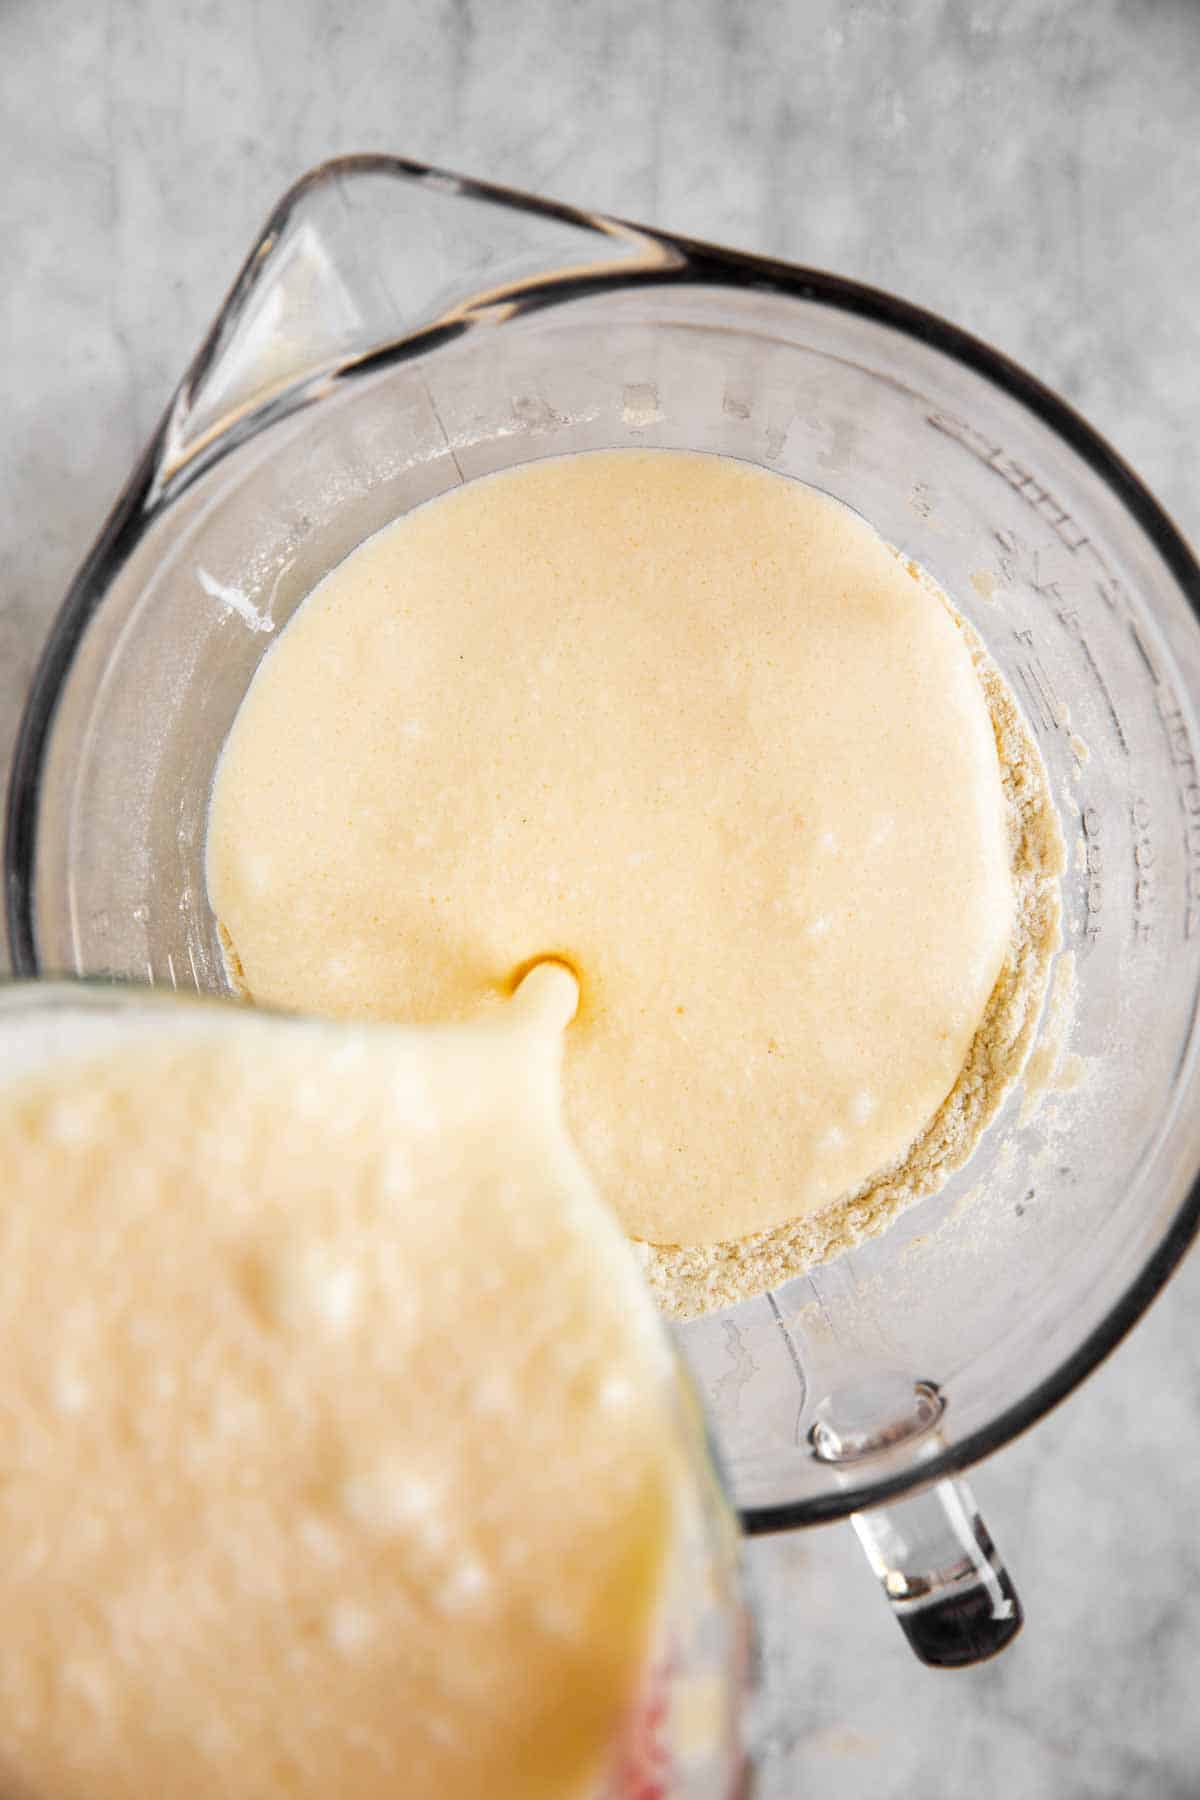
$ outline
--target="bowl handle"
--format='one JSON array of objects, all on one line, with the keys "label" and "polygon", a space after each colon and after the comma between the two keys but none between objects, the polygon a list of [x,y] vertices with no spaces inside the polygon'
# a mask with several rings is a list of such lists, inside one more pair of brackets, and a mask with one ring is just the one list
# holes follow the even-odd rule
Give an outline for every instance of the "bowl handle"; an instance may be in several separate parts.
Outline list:
[{"label": "bowl handle", "polygon": [[1023,1622],[1021,1603],[981,1517],[967,1482],[959,1478],[946,1479],[890,1506],[852,1515],[851,1521],[899,1625],[919,1659],[931,1667],[965,1668],[995,1655],[1015,1638]]}]

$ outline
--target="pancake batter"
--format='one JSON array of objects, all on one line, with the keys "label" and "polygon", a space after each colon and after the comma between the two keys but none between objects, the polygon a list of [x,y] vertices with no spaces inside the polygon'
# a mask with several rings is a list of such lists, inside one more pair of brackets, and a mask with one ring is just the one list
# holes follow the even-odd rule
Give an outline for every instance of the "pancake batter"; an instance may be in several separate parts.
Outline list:
[{"label": "pancake batter", "polygon": [[479,481],[424,506],[360,546],[306,601],[261,666],[233,726],[214,785],[208,848],[209,891],[239,980],[254,998],[346,1018],[466,1019],[494,1004],[526,959],[556,950],[579,970],[584,997],[567,1062],[568,1119],[586,1160],[631,1235],[655,1246],[718,1247],[817,1218],[904,1158],[955,1087],[1010,949],[1016,915],[1011,826],[992,719],[962,626],[942,596],[853,513],[813,489],[749,465],[702,454],[624,451],[540,461]]},{"label": "pancake batter", "polygon": [[576,995],[564,971],[541,968],[500,1015],[481,1027],[370,1032],[254,1017],[239,1010],[161,1005],[46,1024],[53,1053],[28,1072],[29,1040],[0,1019],[5,1200],[0,1212],[1,1421],[0,1548],[6,1606],[0,1653],[0,1787],[23,1800],[280,1799],[480,1800],[590,1797],[641,1679],[674,1527],[678,1452],[668,1416],[670,1372],[655,1312],[610,1215],[595,1199],[558,1118],[559,1037]]}]

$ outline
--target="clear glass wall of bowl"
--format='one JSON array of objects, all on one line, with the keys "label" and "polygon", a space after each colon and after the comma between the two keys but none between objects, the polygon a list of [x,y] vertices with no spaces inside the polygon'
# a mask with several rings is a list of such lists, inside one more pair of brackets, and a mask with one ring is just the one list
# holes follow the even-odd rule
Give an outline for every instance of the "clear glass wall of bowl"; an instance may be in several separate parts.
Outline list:
[{"label": "clear glass wall of bowl", "polygon": [[[777,1292],[680,1329],[748,1524],[759,1530],[853,1513],[954,1472],[1034,1420],[1109,1349],[1167,1276],[1196,1226],[1200,1132],[1193,1031],[1200,980],[1200,783],[1194,698],[1200,691],[1199,575],[1190,554],[1148,495],[1080,420],[1002,359],[935,319],[837,279],[695,246],[370,158],[320,172],[284,202],[70,600],[35,694],[17,774],[7,876],[14,947],[26,968],[129,975],[184,990],[223,991],[227,982],[203,876],[205,815],[215,762],[249,680],[293,609],[331,567],[382,524],[463,480],[533,458],[630,444],[722,452],[810,481],[853,506],[939,580],[980,634],[1020,701],[1045,758],[1068,849],[1062,983],[1074,993],[1070,1046],[1080,1075],[1028,1118],[1016,1094],[966,1169],[881,1238]],[[857,1445],[854,1456],[822,1455],[813,1428],[831,1426]]]}]

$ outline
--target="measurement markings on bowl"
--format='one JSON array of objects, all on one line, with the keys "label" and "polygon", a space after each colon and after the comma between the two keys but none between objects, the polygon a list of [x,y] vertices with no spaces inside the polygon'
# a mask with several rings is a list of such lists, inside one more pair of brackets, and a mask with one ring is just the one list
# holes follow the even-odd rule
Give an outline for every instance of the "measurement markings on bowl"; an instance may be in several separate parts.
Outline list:
[{"label": "measurement markings on bowl", "polygon": [[622,391],[622,422],[630,429],[644,429],[663,420],[665,416],[661,403],[657,384],[650,382],[627,383]]},{"label": "measurement markings on bowl", "polygon": [[[1086,634],[1079,608],[1068,603],[1060,581],[1050,576],[1037,547],[1027,545],[1016,533],[1006,529],[996,529],[994,535],[1000,550],[1000,566],[1003,579],[1009,584],[1020,582],[1054,606],[1058,621],[1079,646],[1090,678],[1100,693],[1122,753],[1129,755],[1128,739],[1111,691]],[[1043,665],[1039,664],[1040,673],[1034,676],[1040,689],[1046,691],[1057,726],[1065,724],[1066,713],[1057,702]],[[1018,631],[1015,636],[1030,647],[1033,642],[1032,633]],[[1105,602],[1111,606],[1116,603],[1110,598]],[[1103,584],[1096,583],[1098,592]]]},{"label": "measurement markings on bowl", "polygon": [[1163,678],[1155,655],[1135,618],[1128,619],[1130,631],[1134,644],[1156,687],[1161,685]]},{"label": "measurement markings on bowl", "polygon": [[1182,838],[1186,870],[1183,934],[1186,941],[1200,934],[1200,771],[1187,718],[1177,696],[1168,681],[1161,679],[1155,689],[1156,709],[1165,735],[1183,821]]},{"label": "measurement markings on bowl", "polygon": [[1098,808],[1089,804],[1080,811],[1084,842],[1084,899],[1085,913],[1083,934],[1089,942],[1094,942],[1100,935],[1104,896],[1104,849],[1102,840],[1103,818]]},{"label": "measurement markings on bowl", "polygon": [[1092,679],[1101,694],[1118,742],[1124,755],[1129,756],[1129,743],[1111,692],[1085,633],[1078,609],[1070,606],[1063,606],[1057,612],[1058,620],[1078,644]]},{"label": "measurement markings on bowl", "polygon": [[1087,534],[1056,497],[1034,473],[1008,454],[1002,447],[963,421],[950,414],[935,412],[926,415],[928,423],[935,429],[952,438],[1003,479],[1051,528],[1068,550],[1076,552],[1088,542]]},{"label": "measurement markings on bowl", "polygon": [[1062,730],[1067,721],[1067,712],[1040,657],[1036,654],[1035,635],[1031,629],[1014,629],[1014,638],[1033,653],[1027,661],[1017,663],[1016,668],[1023,689],[1030,703],[1032,721],[1036,729],[1044,735]]},{"label": "measurement markings on bowl", "polygon": [[[1093,564],[1092,588],[1108,610],[1128,619],[1137,634],[1131,607],[1121,581],[1098,546],[1040,478],[992,440],[952,414],[927,413],[927,423],[959,443],[1008,484],[1052,531],[1059,546]],[[1021,580],[1057,607],[1059,619],[1078,641],[1093,680],[1099,688],[1124,755],[1129,755],[1128,740],[1110,689],[1081,625],[1077,608],[1068,605],[1059,581],[1047,575],[1040,549],[1024,545],[1015,532],[998,528],[994,534],[1000,549],[1001,572],[1006,582]],[[1154,664],[1139,636],[1138,643],[1154,676]]]},{"label": "measurement markings on bowl", "polygon": [[1153,817],[1149,801],[1142,795],[1136,795],[1129,805],[1134,869],[1133,926],[1135,946],[1149,945],[1154,939],[1154,912],[1159,895],[1160,877],[1156,869],[1156,851],[1152,831]]},{"label": "measurement markings on bowl", "polygon": [[[1057,608],[1064,608],[1068,602],[1060,580],[1050,573],[1049,557],[1058,552],[1058,545],[1039,547],[1025,542],[1016,532],[1006,528],[995,528],[993,534],[998,546],[1001,575],[1008,584],[1023,583],[1041,598],[1048,600]],[[1122,582],[1112,572],[1104,555],[1089,537],[1067,546],[1071,552],[1093,562],[1101,573],[1092,578],[1092,588],[1108,610],[1126,618],[1133,629],[1137,626]]]}]

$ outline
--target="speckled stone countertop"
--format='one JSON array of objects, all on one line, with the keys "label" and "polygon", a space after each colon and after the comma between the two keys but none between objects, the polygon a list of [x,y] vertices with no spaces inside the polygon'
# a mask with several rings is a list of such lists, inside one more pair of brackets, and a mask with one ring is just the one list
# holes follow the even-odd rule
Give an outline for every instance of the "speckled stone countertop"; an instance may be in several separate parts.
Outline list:
[{"label": "speckled stone countertop", "polygon": [[[387,149],[695,234],[837,269],[918,300],[993,341],[1075,402],[1140,472],[1194,540],[1200,530],[1200,8],[1189,0],[911,0],[600,0],[567,8],[545,0],[369,0],[351,9],[275,0],[0,1],[0,771],[5,767],[25,682],[56,604],[269,206],[303,168],[341,150]],[[848,1530],[833,1528],[756,1543],[749,1552],[765,1642],[761,1793],[770,1799],[1189,1800],[1200,1793],[1200,1541],[1200,1261],[1194,1255],[1129,1343],[1048,1421],[976,1473],[974,1486],[1023,1593],[1029,1621],[1019,1644],[993,1664],[961,1675],[931,1675],[911,1660]]]}]

